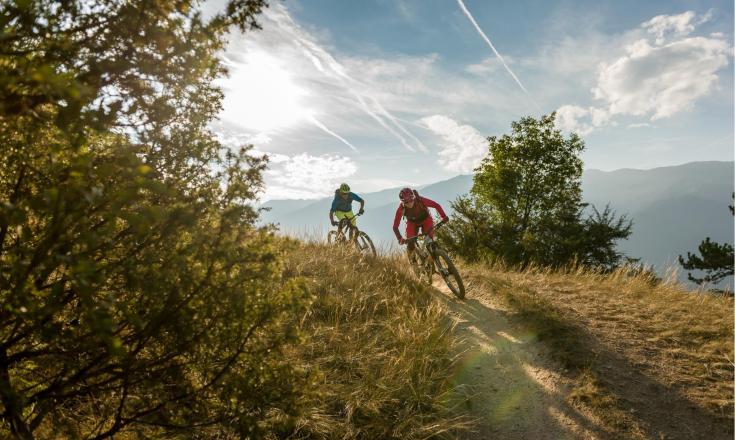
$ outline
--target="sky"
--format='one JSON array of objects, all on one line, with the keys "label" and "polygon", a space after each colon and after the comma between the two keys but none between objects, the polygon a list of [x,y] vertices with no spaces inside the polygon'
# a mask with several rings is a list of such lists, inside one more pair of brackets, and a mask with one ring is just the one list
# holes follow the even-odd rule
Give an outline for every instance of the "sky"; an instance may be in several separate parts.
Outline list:
[{"label": "sky", "polygon": [[[487,152],[487,137],[510,133],[510,123],[526,116],[538,117],[556,111],[558,127],[566,134],[573,130],[584,138],[586,148],[582,156],[587,169],[651,168],[707,160],[733,161],[733,1],[684,0],[649,1],[513,0],[292,0],[274,1],[258,20],[263,30],[232,34],[223,58],[230,76],[218,81],[224,92],[223,110],[211,128],[227,145],[253,144],[255,151],[271,157],[262,200],[328,197],[343,180],[358,193],[399,186],[420,185],[471,173]],[[205,12],[219,10],[225,0],[205,2]]]}]

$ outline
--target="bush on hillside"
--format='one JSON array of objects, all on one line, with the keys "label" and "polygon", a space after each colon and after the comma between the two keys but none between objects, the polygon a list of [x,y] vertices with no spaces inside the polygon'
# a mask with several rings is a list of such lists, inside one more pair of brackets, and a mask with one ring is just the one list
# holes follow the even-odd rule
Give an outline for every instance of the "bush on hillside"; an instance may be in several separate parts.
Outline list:
[{"label": "bush on hillside", "polygon": [[262,185],[263,159],[225,149],[206,128],[220,107],[221,93],[211,82],[225,71],[215,54],[223,47],[228,26],[249,27],[264,4],[261,0],[230,1],[227,13],[206,21],[189,2],[147,1],[44,2],[4,2],[0,9],[3,18],[0,87],[0,241],[0,437],[106,438],[132,431],[143,437],[183,435],[254,437],[286,419],[272,419],[272,413],[295,414],[301,387],[309,375],[284,363],[278,351],[298,334],[291,316],[302,314],[308,295],[298,282],[280,285],[280,262],[269,231],[255,228],[257,212],[248,205]]}]

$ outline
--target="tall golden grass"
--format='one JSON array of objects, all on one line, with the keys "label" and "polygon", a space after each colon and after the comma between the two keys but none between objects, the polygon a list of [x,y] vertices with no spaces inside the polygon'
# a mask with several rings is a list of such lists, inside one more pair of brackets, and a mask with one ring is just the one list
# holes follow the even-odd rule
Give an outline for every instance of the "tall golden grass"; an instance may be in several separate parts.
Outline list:
[{"label": "tall golden grass", "polygon": [[299,418],[292,438],[391,438],[412,439],[454,437],[469,425],[468,419],[454,412],[449,403],[454,392],[449,381],[455,360],[455,337],[444,307],[421,285],[404,270],[402,260],[395,258],[364,258],[346,247],[292,241],[285,256],[284,279],[303,278],[316,296],[308,314],[300,320],[304,343],[290,351],[292,361],[313,372],[315,394],[305,393],[305,413]]}]

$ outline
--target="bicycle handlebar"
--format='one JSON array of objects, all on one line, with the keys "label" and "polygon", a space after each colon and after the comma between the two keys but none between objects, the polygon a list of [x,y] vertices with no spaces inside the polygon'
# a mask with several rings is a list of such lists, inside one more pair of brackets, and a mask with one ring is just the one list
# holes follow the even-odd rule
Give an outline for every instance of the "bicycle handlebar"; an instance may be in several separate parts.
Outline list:
[{"label": "bicycle handlebar", "polygon": [[410,240],[416,240],[427,235],[432,231],[439,228],[440,227],[448,222],[449,221],[441,221],[434,225],[426,231],[423,231],[415,236],[408,238],[404,239],[406,242]]},{"label": "bicycle handlebar", "polygon": [[[347,220],[351,227],[352,227],[351,222],[349,222],[351,220],[356,217],[363,215],[365,211],[361,212],[363,213],[353,214],[352,217],[345,216],[345,217],[334,223],[338,223],[336,224],[339,225],[342,221]],[[335,226],[334,224],[332,225]]]}]

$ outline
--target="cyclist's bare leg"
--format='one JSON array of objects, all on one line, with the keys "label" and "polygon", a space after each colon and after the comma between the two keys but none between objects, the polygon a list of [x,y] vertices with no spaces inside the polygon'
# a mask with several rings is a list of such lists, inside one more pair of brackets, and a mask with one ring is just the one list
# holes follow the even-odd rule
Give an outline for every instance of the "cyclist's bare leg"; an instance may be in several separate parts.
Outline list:
[{"label": "cyclist's bare leg", "polygon": [[356,223],[354,215],[348,215],[352,213],[346,213],[342,220],[344,225],[345,231],[344,229],[344,234],[346,238],[350,243],[355,242],[357,234],[356,227]]}]

